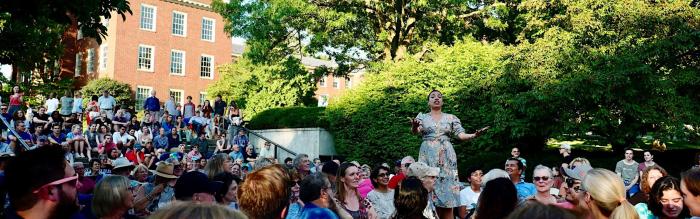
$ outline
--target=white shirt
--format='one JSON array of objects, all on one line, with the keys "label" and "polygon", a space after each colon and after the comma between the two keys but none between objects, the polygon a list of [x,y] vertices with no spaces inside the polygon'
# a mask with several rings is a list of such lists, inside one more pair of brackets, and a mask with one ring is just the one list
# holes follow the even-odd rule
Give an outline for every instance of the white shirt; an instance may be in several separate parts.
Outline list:
[{"label": "white shirt", "polygon": [[104,97],[106,96],[100,96],[98,99],[98,104],[100,109],[104,109],[113,110],[116,105],[116,102],[113,96],[109,95],[111,96]]},{"label": "white shirt", "polygon": [[53,112],[57,110],[59,104],[59,100],[55,98],[50,99],[46,100],[46,106],[47,110],[46,113],[50,115]]},{"label": "white shirt", "polygon": [[121,135],[120,132],[115,132],[112,137],[115,144],[121,143],[124,144],[128,143],[130,139],[131,140],[135,138],[131,136],[127,133],[124,133],[124,135]]},{"label": "white shirt", "polygon": [[370,191],[367,195],[367,199],[371,202],[377,214],[379,219],[386,219],[391,218],[395,211],[394,203],[394,190],[389,189],[388,193],[382,193],[375,190]]},{"label": "white shirt", "polygon": [[271,145],[269,149],[265,149],[264,145],[260,150],[258,156],[262,158],[267,158],[274,159],[274,150],[273,152],[272,147]]},{"label": "white shirt", "polygon": [[464,189],[460,191],[460,206],[466,206],[467,209],[471,209],[475,208],[479,198],[480,192],[474,192],[470,186],[464,188]]}]

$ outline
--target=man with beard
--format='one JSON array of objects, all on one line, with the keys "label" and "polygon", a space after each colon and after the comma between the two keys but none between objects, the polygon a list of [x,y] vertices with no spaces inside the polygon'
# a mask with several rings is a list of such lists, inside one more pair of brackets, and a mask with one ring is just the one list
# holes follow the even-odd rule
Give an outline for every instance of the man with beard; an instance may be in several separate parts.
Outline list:
[{"label": "man with beard", "polygon": [[7,178],[6,184],[12,208],[7,210],[6,218],[30,218],[34,219],[55,218],[68,218],[73,214],[77,212],[79,208],[77,201],[77,191],[80,186],[75,170],[68,163],[63,155],[64,151],[59,147],[42,147],[20,154],[8,163],[5,173]]}]

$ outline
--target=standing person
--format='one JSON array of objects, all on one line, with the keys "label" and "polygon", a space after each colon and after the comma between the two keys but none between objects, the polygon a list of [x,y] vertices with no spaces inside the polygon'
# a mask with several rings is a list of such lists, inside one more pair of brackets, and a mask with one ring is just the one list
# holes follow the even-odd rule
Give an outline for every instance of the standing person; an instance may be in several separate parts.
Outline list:
[{"label": "standing person", "polygon": [[478,202],[479,196],[481,192],[481,183],[483,175],[483,169],[476,167],[472,167],[467,170],[467,181],[469,184],[469,186],[460,191],[460,206],[458,212],[459,213],[458,218],[469,218],[473,214]]},{"label": "standing person", "polygon": [[518,201],[522,201],[531,196],[536,195],[536,188],[534,184],[525,182],[524,179],[520,178],[522,170],[524,172],[524,167],[519,159],[509,158],[505,164],[505,168],[506,172],[510,175],[510,179],[515,186],[517,193]]},{"label": "standing person", "polygon": [[189,123],[189,119],[195,115],[196,111],[196,107],[193,103],[192,100],[192,96],[187,96],[186,100],[188,101],[183,105],[183,111],[182,115],[184,119],[184,123]]},{"label": "standing person", "polygon": [[221,95],[217,95],[215,99],[214,106],[214,113],[215,115],[224,116],[224,112],[226,108],[227,105],[225,101],[222,100],[222,96]]},{"label": "standing person", "polygon": [[605,169],[596,168],[588,171],[581,185],[581,189],[584,191],[585,195],[579,197],[579,205],[591,214],[591,218],[598,219],[638,219],[639,216],[635,209],[625,198],[625,186],[619,176],[613,172]]},{"label": "standing person", "polygon": [[13,115],[16,111],[20,109],[23,104],[23,94],[20,90],[19,86],[14,86],[13,89],[13,93],[10,97],[9,104],[9,109],[8,114]]},{"label": "standing person", "polygon": [[227,139],[230,141],[235,135],[238,131],[238,127],[240,127],[242,122],[242,118],[243,118],[242,114],[236,103],[232,100],[230,103],[228,120],[230,121],[228,129],[228,135],[231,139]]},{"label": "standing person", "polygon": [[367,194],[367,198],[374,208],[377,213],[378,218],[383,219],[387,219],[391,217],[394,213],[395,209],[393,204],[394,200],[394,190],[388,188],[389,174],[389,169],[383,166],[378,166],[371,171],[370,178],[374,189]]},{"label": "standing person", "polygon": [[60,109],[60,113],[63,118],[67,120],[70,115],[73,107],[74,102],[72,93],[69,91],[65,91],[64,94],[65,95],[60,98],[60,105],[61,103]]},{"label": "standing person", "polygon": [[155,90],[151,90],[150,95],[144,102],[144,110],[148,112],[148,116],[149,115],[155,119],[155,118],[159,118],[160,109],[161,109],[159,100],[156,96],[156,92]]},{"label": "standing person", "polygon": [[654,155],[648,150],[646,150],[643,152],[644,162],[640,163],[638,168],[639,176],[641,176],[643,172],[647,167],[651,167],[656,165],[656,164],[653,159],[654,159]]},{"label": "standing person", "polygon": [[68,163],[63,155],[63,150],[59,147],[39,147],[39,148],[22,153],[17,156],[8,163],[5,172],[5,185],[7,189],[11,205],[7,212],[6,218],[28,218],[37,219],[60,218],[68,218],[80,209],[77,200],[77,191],[80,186],[78,182],[78,176],[72,166]]},{"label": "standing person", "polygon": [[73,101],[73,105],[71,110],[71,114],[72,113],[76,114],[78,119],[81,121],[83,121],[83,116],[82,118],[83,112],[83,101],[82,94],[79,92],[75,92],[74,95]]},{"label": "standing person", "polygon": [[165,102],[164,107],[166,111],[167,115],[168,115],[172,118],[170,119],[173,120],[178,116],[180,112],[177,109],[178,103],[175,101],[174,96],[170,95],[167,101]]},{"label": "standing person", "polygon": [[574,159],[574,156],[571,155],[571,148],[570,144],[564,143],[560,145],[559,151],[560,155],[562,155],[563,158],[562,159],[561,167],[565,169],[566,168],[570,168],[569,165]]},{"label": "standing person", "polygon": [[441,169],[432,198],[440,218],[453,218],[453,208],[459,207],[459,190],[453,188],[458,188],[457,171],[457,163],[456,154],[450,140],[452,136],[464,141],[470,140],[481,135],[488,127],[483,128],[472,134],[467,134],[462,126],[460,121],[456,116],[442,112],[443,102],[443,96],[440,91],[434,90],[428,94],[428,104],[430,108],[430,113],[419,113],[412,121],[412,133],[423,135],[423,142],[421,145],[418,161],[423,162],[432,167],[437,167]]},{"label": "standing person", "polygon": [[103,95],[98,98],[98,105],[100,109],[101,112],[105,112],[107,116],[110,120],[112,120],[114,115],[114,109],[116,106],[116,101],[114,97],[110,95],[109,91],[105,90],[104,89],[103,94]]},{"label": "standing person", "polygon": [[55,111],[57,110],[59,105],[59,100],[55,97],[57,96],[56,93],[51,93],[46,101],[45,106],[47,110],[46,113],[50,115]]},{"label": "standing person", "polygon": [[93,95],[87,105],[85,109],[85,110],[87,113],[87,118],[88,124],[92,124],[92,119],[98,116],[99,116],[99,112],[98,97],[97,95]]},{"label": "standing person", "polygon": [[625,159],[619,161],[616,165],[615,171],[618,176],[622,177],[625,186],[625,190],[628,197],[632,196],[640,190],[637,184],[639,179],[639,174],[638,170],[640,164],[633,160],[633,150],[629,148],[625,148]]}]

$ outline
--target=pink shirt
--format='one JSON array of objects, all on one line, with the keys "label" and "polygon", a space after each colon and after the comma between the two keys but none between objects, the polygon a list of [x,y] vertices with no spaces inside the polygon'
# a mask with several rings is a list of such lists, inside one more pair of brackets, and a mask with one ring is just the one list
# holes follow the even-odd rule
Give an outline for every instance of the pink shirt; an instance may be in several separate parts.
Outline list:
[{"label": "pink shirt", "polygon": [[358,191],[359,191],[361,196],[363,199],[366,198],[368,193],[374,189],[370,179],[365,179],[361,181],[358,187]]}]

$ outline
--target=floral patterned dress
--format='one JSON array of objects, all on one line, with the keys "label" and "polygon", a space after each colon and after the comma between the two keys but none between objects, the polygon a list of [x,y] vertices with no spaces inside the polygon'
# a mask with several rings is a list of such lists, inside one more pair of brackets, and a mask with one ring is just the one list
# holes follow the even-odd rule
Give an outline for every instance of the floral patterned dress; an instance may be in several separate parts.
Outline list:
[{"label": "floral patterned dress", "polygon": [[454,115],[443,113],[440,121],[433,120],[430,114],[419,113],[416,118],[421,121],[422,141],[419,154],[418,161],[426,163],[428,166],[441,168],[435,183],[435,189],[430,195],[435,206],[443,208],[453,208],[459,206],[459,186],[456,154],[450,141],[452,137],[456,137],[461,133],[465,132],[459,119]]}]

